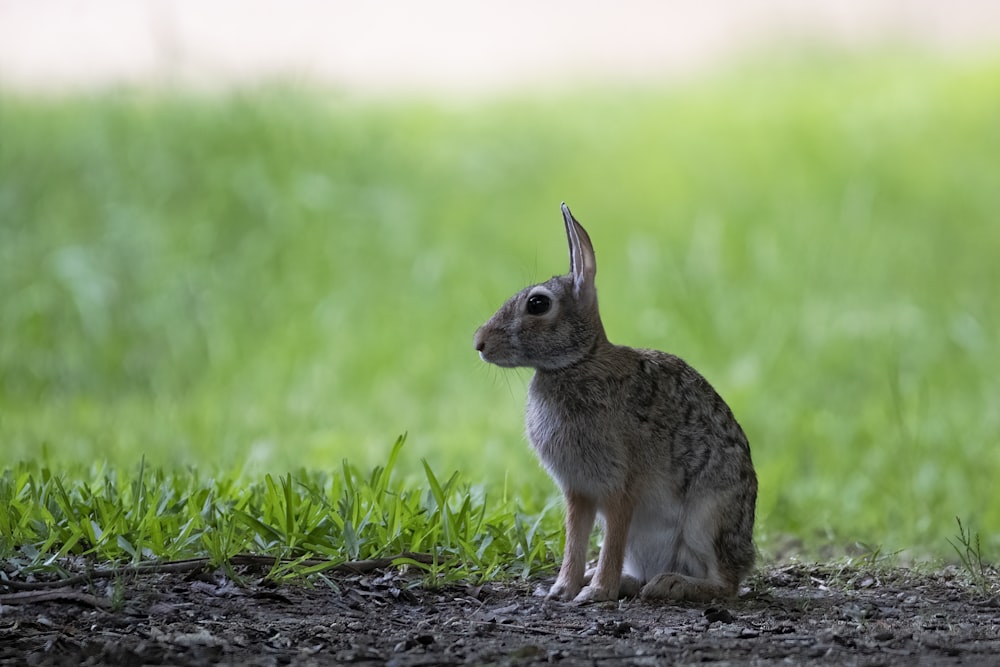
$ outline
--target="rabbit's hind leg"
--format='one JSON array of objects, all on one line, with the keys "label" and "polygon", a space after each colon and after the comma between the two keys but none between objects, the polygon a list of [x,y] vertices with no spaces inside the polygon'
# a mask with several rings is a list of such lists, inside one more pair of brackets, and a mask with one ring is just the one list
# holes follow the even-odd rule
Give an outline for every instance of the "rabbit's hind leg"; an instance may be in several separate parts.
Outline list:
[{"label": "rabbit's hind leg", "polygon": [[684,508],[682,524],[673,546],[673,551],[667,564],[659,566],[664,570],[652,578],[640,591],[640,596],[645,599],[663,599],[697,601],[704,601],[735,596],[738,590],[739,577],[719,561],[717,545],[720,528],[719,500],[710,497],[698,499]]},{"label": "rabbit's hind leg", "polygon": [[702,602],[723,598],[732,597],[736,592],[733,587],[722,582],[706,578],[700,578],[674,573],[664,573],[657,576],[644,586],[639,593],[643,599],[665,599]]}]

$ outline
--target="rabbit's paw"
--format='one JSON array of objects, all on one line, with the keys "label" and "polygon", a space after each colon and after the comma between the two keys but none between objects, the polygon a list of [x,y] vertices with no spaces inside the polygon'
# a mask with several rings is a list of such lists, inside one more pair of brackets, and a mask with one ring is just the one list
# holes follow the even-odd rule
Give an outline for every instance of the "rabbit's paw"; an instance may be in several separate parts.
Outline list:
[{"label": "rabbit's paw", "polygon": [[574,584],[565,581],[557,580],[548,591],[546,598],[551,599],[567,601],[572,600],[576,597],[581,588],[581,583]]},{"label": "rabbit's paw", "polygon": [[686,598],[685,594],[687,586],[687,582],[684,577],[674,574],[660,574],[643,586],[640,592],[641,597],[647,599],[652,598],[682,600]]},{"label": "rabbit's paw", "polygon": [[725,591],[716,583],[708,580],[689,577],[673,573],[664,573],[654,578],[641,589],[640,596],[645,599],[668,599],[682,601],[707,601],[717,598],[726,597]]},{"label": "rabbit's paw", "polygon": [[613,591],[607,588],[593,585],[587,585],[580,590],[573,600],[574,604],[587,604],[600,602],[617,600],[618,596],[616,591]]}]

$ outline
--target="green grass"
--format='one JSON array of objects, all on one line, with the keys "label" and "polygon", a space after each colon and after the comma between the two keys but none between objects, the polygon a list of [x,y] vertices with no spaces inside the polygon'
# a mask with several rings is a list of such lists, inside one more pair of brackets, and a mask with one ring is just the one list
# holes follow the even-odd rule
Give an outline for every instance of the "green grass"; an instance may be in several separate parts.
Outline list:
[{"label": "green grass", "polygon": [[[604,319],[612,341],[676,352],[703,372],[730,403],[750,438],[760,480],[759,533],[764,549],[781,535],[796,535],[807,545],[865,543],[949,558],[956,514],[981,533],[985,556],[1000,548],[1000,365],[995,342],[1000,326],[1000,187],[1000,61],[944,63],[911,54],[848,60],[821,57],[769,60],[687,83],[653,89],[599,89],[468,103],[362,102],[328,92],[275,89],[214,96],[126,92],[60,99],[0,98],[0,450],[6,467],[1,500],[22,508],[0,527],[0,545],[132,559],[144,547],[161,556],[253,550],[287,555],[353,553],[332,509],[348,490],[342,459],[361,470],[385,465],[399,432],[411,434],[394,467],[400,510],[432,517],[428,475],[459,469],[450,501],[512,527],[515,516],[540,517],[545,540],[558,540],[558,511],[546,502],[556,494],[521,435],[525,374],[486,367],[471,348],[472,333],[510,293],[568,266],[558,204],[566,199],[596,242]],[[294,495],[310,531],[326,519],[314,550],[278,510]],[[488,546],[471,571],[492,573],[498,564]],[[111,522],[114,542],[87,531],[88,521]],[[241,510],[210,531],[215,506]],[[377,531],[361,553],[386,553]],[[145,522],[166,507],[158,538]]]},{"label": "green grass", "polygon": [[[100,561],[135,564],[205,558],[214,566],[225,567],[238,555],[252,553],[274,556],[268,576],[275,579],[317,574],[339,563],[386,557],[422,569],[427,583],[438,584],[457,579],[523,576],[552,569],[559,530],[552,507],[542,507],[527,515],[523,499],[489,498],[483,488],[464,484],[457,473],[440,480],[428,466],[423,485],[394,481],[392,473],[405,439],[399,438],[390,453],[386,467],[376,466],[368,476],[345,462],[339,469],[328,471],[304,470],[251,482],[232,474],[209,478],[193,469],[168,472],[141,466],[125,475],[114,469],[99,469],[75,478],[29,463],[19,464],[0,477],[0,501],[8,509],[0,518],[0,554],[22,572],[58,569],[63,557],[78,553]],[[431,554],[431,562],[417,562],[407,554]]]}]

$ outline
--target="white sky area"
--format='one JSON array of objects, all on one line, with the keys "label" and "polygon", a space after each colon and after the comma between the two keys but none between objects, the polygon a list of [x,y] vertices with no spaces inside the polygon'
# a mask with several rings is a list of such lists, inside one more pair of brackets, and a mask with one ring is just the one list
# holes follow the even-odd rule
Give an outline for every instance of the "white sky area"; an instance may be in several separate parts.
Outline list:
[{"label": "white sky area", "polygon": [[625,81],[683,75],[754,53],[789,45],[825,44],[847,50],[860,50],[884,44],[915,44],[943,55],[961,57],[1000,53],[1000,0],[548,0],[465,1],[455,0],[0,0],[0,87],[45,91],[134,83],[211,87],[281,78],[301,82],[318,82],[360,92],[475,92],[610,80]]}]

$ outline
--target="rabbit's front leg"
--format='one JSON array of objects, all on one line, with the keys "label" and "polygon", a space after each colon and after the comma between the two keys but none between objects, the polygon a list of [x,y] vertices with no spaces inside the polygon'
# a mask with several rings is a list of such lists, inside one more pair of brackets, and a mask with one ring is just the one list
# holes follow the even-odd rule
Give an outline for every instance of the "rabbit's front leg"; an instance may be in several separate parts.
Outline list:
[{"label": "rabbit's front leg", "polygon": [[583,581],[590,536],[596,516],[596,505],[593,500],[581,494],[566,489],[565,495],[566,507],[566,535],[563,561],[556,581],[548,592],[547,599],[571,600],[575,598],[583,586]]},{"label": "rabbit's front leg", "polygon": [[605,533],[596,569],[590,583],[582,589],[573,600],[578,603],[585,603],[605,601],[618,599],[621,585],[624,557],[634,505],[628,494],[622,493],[608,498],[602,511],[604,521]]}]

